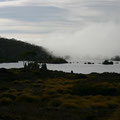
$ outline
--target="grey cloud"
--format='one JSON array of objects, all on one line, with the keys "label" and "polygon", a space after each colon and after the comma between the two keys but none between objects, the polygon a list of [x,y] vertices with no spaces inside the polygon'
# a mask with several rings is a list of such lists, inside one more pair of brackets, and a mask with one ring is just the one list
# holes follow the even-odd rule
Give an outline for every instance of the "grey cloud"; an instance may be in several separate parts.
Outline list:
[{"label": "grey cloud", "polygon": [[6,7],[0,8],[0,18],[17,19],[15,20],[28,21],[36,22],[43,21],[63,21],[64,19],[65,10],[60,8],[47,6],[21,6],[17,7]]},{"label": "grey cloud", "polygon": [[1,35],[2,34],[6,33],[7,34],[48,34],[50,31],[45,30],[47,31],[31,31],[17,30],[0,30]]},{"label": "grey cloud", "polygon": [[[31,27],[32,31],[27,28],[27,29],[23,27],[19,28],[20,27],[13,28],[7,30],[7,27],[3,30],[0,31],[2,34],[6,33],[6,36],[12,36],[12,35],[17,38],[18,37],[26,41],[38,44],[48,48],[49,49],[55,51],[57,54],[64,55],[68,54],[74,56],[82,56],[89,55],[96,56],[98,55],[111,56],[115,55],[120,54],[120,46],[119,48],[120,40],[120,33],[119,35],[120,27],[120,18],[119,14],[120,10],[120,1],[118,0],[66,0],[70,2],[64,3],[62,4],[60,8],[59,7],[55,0],[54,8],[51,4],[50,6],[48,2],[46,6],[43,6],[39,4],[39,6],[28,6],[31,5],[26,3],[26,6],[10,7],[1,7],[0,10],[0,18],[14,19],[19,21],[26,22],[32,22],[28,26],[34,26],[34,22],[37,27],[43,27],[43,29],[36,29],[32,27]],[[19,35],[18,33],[23,33]],[[38,23],[40,22],[41,24]],[[16,25],[17,27],[17,22]],[[23,35],[26,34],[28,35]]]},{"label": "grey cloud", "polygon": [[119,22],[120,20],[119,11],[120,13],[120,1],[118,0],[101,0],[103,1],[99,0],[86,0],[82,1],[76,0],[73,5],[71,5],[70,9],[70,13],[72,12],[71,16],[70,17],[75,19],[76,17],[76,20],[83,19],[84,22],[110,22],[110,21],[115,22]]}]

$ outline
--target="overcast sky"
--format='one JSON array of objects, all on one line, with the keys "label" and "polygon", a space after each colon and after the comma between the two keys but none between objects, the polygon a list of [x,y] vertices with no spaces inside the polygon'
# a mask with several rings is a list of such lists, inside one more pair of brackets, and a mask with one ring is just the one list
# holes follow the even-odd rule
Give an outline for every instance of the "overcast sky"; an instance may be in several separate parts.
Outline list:
[{"label": "overcast sky", "polygon": [[93,56],[91,57],[107,56],[120,55],[120,0],[0,0],[0,35],[3,37],[20,39],[21,40],[33,43],[38,45],[43,46],[58,55],[70,55],[73,57],[80,58],[84,56]]}]

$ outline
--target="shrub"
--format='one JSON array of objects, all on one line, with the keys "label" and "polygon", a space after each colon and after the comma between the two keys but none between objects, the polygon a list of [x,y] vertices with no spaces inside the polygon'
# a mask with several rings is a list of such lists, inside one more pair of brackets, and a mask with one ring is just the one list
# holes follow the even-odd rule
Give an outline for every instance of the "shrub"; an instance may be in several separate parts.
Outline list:
[{"label": "shrub", "polygon": [[47,92],[48,95],[56,95],[57,93],[57,91],[53,89],[49,90]]},{"label": "shrub", "polygon": [[43,83],[43,80],[36,80],[37,83]]},{"label": "shrub", "polygon": [[19,80],[20,81],[17,80],[13,82],[15,83],[13,84],[19,84],[30,83],[30,81],[28,80],[21,80],[23,81]]},{"label": "shrub", "polygon": [[10,93],[6,92],[4,93],[3,94],[2,92],[1,97],[4,97],[14,100],[16,99],[16,95],[14,93]]},{"label": "shrub", "polygon": [[16,93],[18,91],[15,89],[9,89],[8,92],[12,93]]},{"label": "shrub", "polygon": [[42,85],[39,83],[32,83],[31,85],[34,87],[40,87]]},{"label": "shrub", "polygon": [[27,102],[31,103],[34,102],[38,102],[40,99],[41,98],[37,96],[33,96],[29,94],[24,94],[20,95],[17,99],[17,101],[23,102]]},{"label": "shrub", "polygon": [[10,89],[7,87],[2,87],[1,86],[0,91],[6,91]]},{"label": "shrub", "polygon": [[51,106],[55,107],[59,107],[62,103],[63,102],[59,99],[52,99],[48,104]]},{"label": "shrub", "polygon": [[80,107],[75,103],[63,103],[61,106],[61,107],[69,109],[75,109]]},{"label": "shrub", "polygon": [[12,103],[13,102],[12,99],[4,97],[5,98],[1,98],[0,100],[0,104],[3,105],[8,105]]},{"label": "shrub", "polygon": [[85,83],[81,84],[78,84],[73,86],[72,90],[72,94],[83,96],[90,95],[100,95],[109,96],[113,96],[117,95],[117,88],[111,84],[107,83],[96,83],[98,84],[94,83],[91,84]]},{"label": "shrub", "polygon": [[100,103],[92,103],[91,107],[94,108],[100,109],[101,108],[105,108],[103,109],[108,108],[108,105],[104,102]]}]

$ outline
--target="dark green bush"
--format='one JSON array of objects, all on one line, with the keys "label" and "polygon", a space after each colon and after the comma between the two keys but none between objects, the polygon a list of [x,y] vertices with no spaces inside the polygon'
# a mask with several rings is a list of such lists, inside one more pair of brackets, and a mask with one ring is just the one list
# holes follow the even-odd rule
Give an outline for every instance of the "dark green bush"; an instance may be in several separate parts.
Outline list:
[{"label": "dark green bush", "polygon": [[12,103],[13,102],[12,99],[4,97],[5,98],[1,98],[0,101],[0,105],[8,105]]},{"label": "dark green bush", "polygon": [[90,95],[97,95],[112,96],[116,96],[118,93],[117,88],[115,86],[111,86],[111,84],[105,84],[107,83],[103,84],[93,84],[95,83],[91,84],[86,83],[84,84],[80,84],[74,85],[74,87],[72,89],[72,94],[83,96]]},{"label": "dark green bush", "polygon": [[20,95],[17,99],[17,101],[22,102],[26,102],[30,103],[35,102],[37,102],[41,99],[37,96],[33,96],[29,94],[24,94]]}]

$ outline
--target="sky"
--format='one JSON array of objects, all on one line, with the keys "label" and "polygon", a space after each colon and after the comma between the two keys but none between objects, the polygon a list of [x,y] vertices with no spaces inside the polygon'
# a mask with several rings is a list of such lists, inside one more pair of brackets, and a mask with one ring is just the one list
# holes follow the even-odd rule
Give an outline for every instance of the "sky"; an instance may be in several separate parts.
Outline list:
[{"label": "sky", "polygon": [[120,55],[120,13],[120,0],[0,0],[0,36],[2,37],[13,38],[24,41],[34,44],[42,46],[53,52],[53,54],[60,56],[64,56],[69,55],[73,58],[78,59],[90,57],[93,58],[110,57],[116,55]]}]

